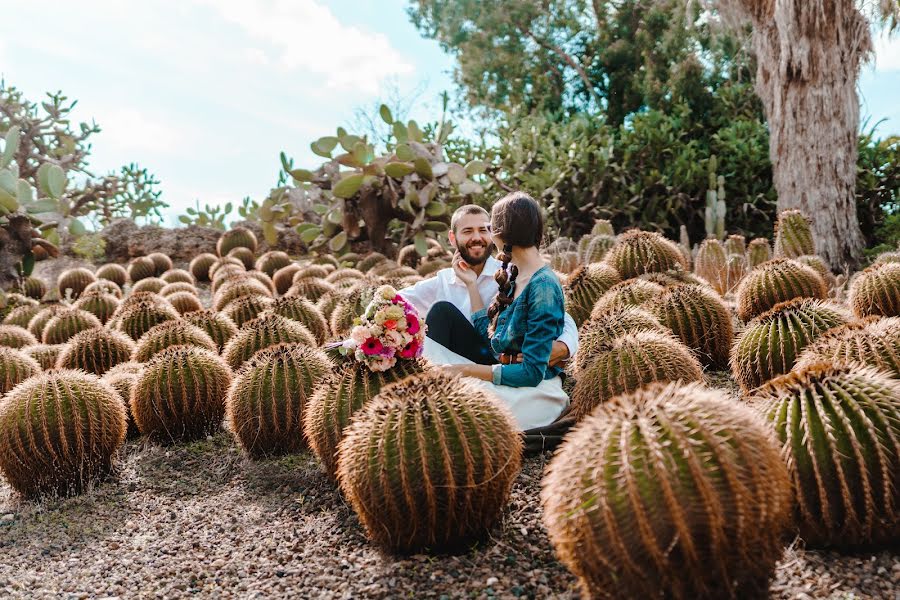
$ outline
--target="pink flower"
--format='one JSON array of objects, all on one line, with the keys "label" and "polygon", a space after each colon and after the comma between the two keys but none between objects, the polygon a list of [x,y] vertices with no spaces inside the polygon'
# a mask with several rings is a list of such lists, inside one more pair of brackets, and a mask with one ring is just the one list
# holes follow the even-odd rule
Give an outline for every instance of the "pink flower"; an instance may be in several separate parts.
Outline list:
[{"label": "pink flower", "polygon": [[406,346],[398,353],[401,358],[413,358],[418,356],[421,349],[419,341],[415,339]]},{"label": "pink flower", "polygon": [[409,334],[415,335],[420,329],[420,324],[418,319],[416,316],[407,314],[406,318],[407,324],[407,330]]},{"label": "pink flower", "polygon": [[369,356],[380,354],[383,352],[384,348],[381,342],[376,338],[368,338],[361,346],[362,351]]},{"label": "pink flower", "polygon": [[398,323],[394,320],[387,320],[383,323],[383,327],[388,330],[391,330],[396,329]]},{"label": "pink flower", "polygon": [[405,304],[405,302],[401,295],[397,294],[393,299],[392,302],[395,304]]}]

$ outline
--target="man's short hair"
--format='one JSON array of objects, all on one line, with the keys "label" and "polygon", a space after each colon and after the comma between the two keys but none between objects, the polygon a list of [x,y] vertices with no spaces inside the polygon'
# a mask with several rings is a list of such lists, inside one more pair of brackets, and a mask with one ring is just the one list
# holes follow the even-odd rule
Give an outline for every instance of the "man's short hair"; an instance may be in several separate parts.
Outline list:
[{"label": "man's short hair", "polygon": [[490,215],[487,210],[480,206],[472,204],[464,205],[455,210],[451,218],[451,222],[450,226],[452,231],[456,233],[457,226],[460,219],[464,216],[474,214],[481,214],[489,220],[490,219]]}]

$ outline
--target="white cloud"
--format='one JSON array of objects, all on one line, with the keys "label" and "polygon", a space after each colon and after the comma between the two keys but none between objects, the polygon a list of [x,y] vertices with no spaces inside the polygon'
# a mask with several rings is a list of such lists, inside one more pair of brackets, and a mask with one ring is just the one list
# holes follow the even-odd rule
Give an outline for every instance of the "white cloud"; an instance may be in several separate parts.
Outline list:
[{"label": "white cloud", "polygon": [[114,152],[122,156],[140,155],[145,153],[172,156],[184,155],[188,140],[184,130],[176,126],[162,115],[151,115],[134,108],[115,108],[107,111],[99,111],[102,115],[101,128],[97,146],[102,145],[106,153]]},{"label": "white cloud", "polygon": [[414,70],[413,64],[398,52],[385,35],[342,24],[329,9],[315,0],[260,0],[252,3],[241,0],[199,0],[217,12],[223,18],[237,25],[252,37],[263,41],[268,48],[259,48],[255,58],[259,63],[260,55],[288,70],[302,69],[325,78],[324,85],[332,89],[344,89],[373,94],[377,93],[381,82],[388,76],[411,74]]},{"label": "white cloud", "polygon": [[884,32],[875,38],[874,43],[875,49],[874,70],[877,72],[887,72],[900,70],[900,35],[889,36]]}]

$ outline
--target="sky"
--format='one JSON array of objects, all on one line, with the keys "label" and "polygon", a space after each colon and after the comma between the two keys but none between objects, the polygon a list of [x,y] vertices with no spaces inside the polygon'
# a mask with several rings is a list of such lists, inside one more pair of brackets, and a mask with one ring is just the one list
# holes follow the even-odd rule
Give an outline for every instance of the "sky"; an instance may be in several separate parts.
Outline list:
[{"label": "sky", "polygon": [[[441,91],[453,91],[452,60],[435,42],[421,37],[406,15],[407,0],[146,0],[142,2],[95,0],[31,2],[0,0],[0,74],[34,101],[58,89],[79,102],[73,119],[98,123],[103,131],[92,138],[91,170],[100,175],[133,161],[149,169],[160,181],[164,200],[170,204],[164,219],[169,226],[193,203],[219,205],[248,196],[261,201],[278,179],[280,150],[295,158],[296,166],[315,167],[319,162],[308,145],[320,136],[332,134],[337,125],[352,123],[358,109],[371,109],[382,98],[394,95],[417,99],[409,116],[423,122],[439,118]],[[877,40],[876,64],[865,67],[859,83],[863,118],[871,116],[870,124],[886,118],[877,131],[883,135],[900,131],[900,37]]]}]

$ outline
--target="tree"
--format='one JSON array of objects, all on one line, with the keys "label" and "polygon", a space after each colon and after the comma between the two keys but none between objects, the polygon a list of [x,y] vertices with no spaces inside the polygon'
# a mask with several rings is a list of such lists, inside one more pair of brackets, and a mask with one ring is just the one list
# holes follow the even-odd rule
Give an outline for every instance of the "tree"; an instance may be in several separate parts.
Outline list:
[{"label": "tree", "polygon": [[861,255],[864,239],[857,220],[855,189],[857,178],[859,103],[856,87],[861,63],[868,59],[873,49],[870,31],[873,21],[885,23],[893,30],[900,15],[900,4],[895,0],[881,0],[877,2],[846,0],[717,0],[711,5],[739,24],[751,23],[752,27],[752,45],[757,61],[756,90],[764,105],[770,131],[769,148],[779,209],[798,208],[811,218],[818,251],[836,271],[855,266]]}]

